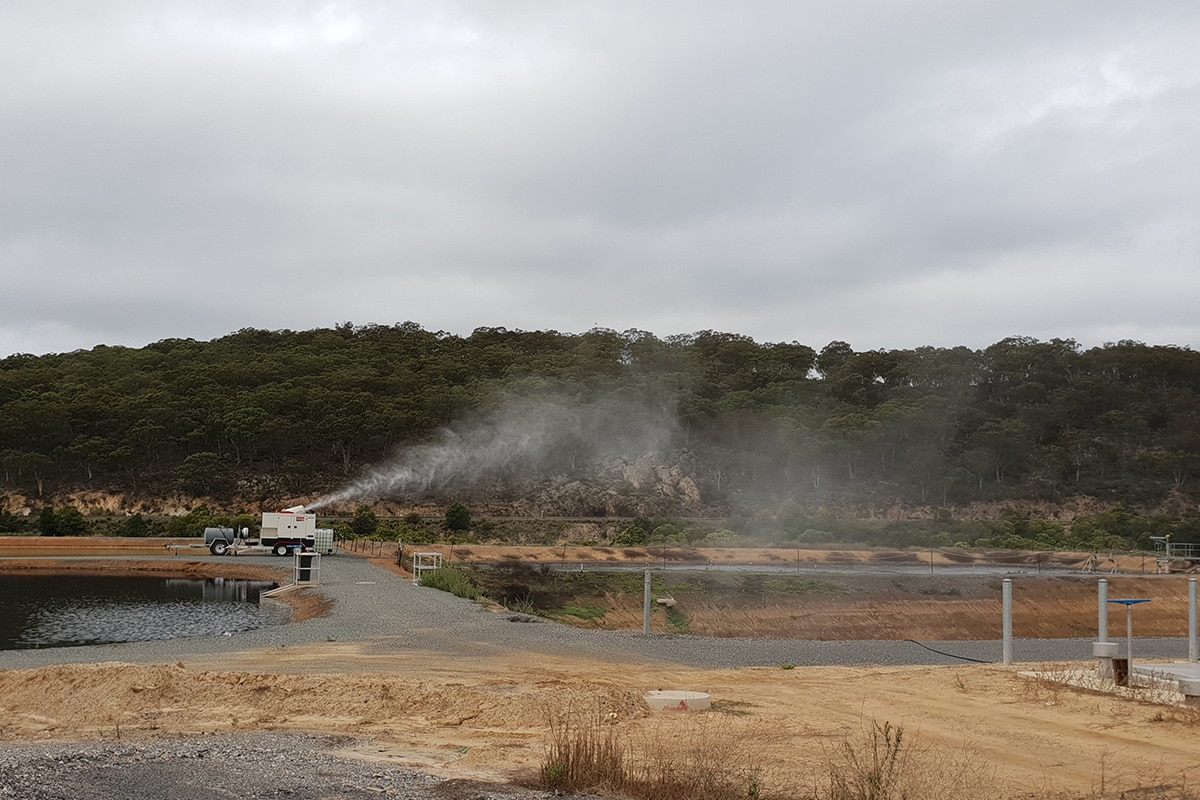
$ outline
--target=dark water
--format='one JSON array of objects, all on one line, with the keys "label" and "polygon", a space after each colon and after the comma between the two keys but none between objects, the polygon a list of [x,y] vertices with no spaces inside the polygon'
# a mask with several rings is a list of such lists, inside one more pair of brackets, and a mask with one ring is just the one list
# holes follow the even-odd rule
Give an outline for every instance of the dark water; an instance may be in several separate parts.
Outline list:
[{"label": "dark water", "polygon": [[283,604],[269,602],[259,606],[259,594],[275,585],[267,582],[219,579],[180,579],[144,576],[55,575],[51,576],[0,575],[0,650],[23,649],[159,640],[224,634],[286,623],[292,611]]}]

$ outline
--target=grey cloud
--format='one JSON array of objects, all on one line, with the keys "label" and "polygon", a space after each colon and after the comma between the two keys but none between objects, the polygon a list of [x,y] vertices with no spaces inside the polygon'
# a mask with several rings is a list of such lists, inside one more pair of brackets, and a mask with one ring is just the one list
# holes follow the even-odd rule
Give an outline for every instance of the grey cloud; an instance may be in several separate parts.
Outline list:
[{"label": "grey cloud", "polygon": [[[144,3],[115,1],[77,4],[9,3],[0,14],[0,124],[0,275],[9,298],[0,321],[0,352],[54,350],[182,336],[211,337],[242,327],[312,327],[346,320],[387,323],[407,319],[463,333],[478,325],[583,330],[595,324],[670,333],[711,328],[813,344],[844,338],[857,346],[984,345],[1010,334],[1132,338],[1194,345],[1198,224],[1197,156],[1200,13],[1190,3],[660,3]],[[1028,301],[1073,282],[1089,303]],[[996,313],[994,300],[1022,298],[1035,314]]]}]

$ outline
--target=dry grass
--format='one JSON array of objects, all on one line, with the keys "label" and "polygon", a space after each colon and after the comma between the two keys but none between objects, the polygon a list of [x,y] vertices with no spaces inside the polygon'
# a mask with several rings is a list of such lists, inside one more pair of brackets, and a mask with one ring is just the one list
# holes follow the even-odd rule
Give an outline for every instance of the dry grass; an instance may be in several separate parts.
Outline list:
[{"label": "dry grass", "polygon": [[633,740],[625,791],[629,796],[651,800],[683,800],[691,798],[711,798],[715,800],[780,797],[777,793],[768,792],[761,767],[756,764],[753,750],[756,733],[717,716],[700,714],[683,717],[658,717],[656,723]]},{"label": "dry grass", "polygon": [[806,797],[813,800],[962,800],[966,798],[999,798],[994,771],[979,755],[966,746],[958,750],[938,749],[922,746],[906,733],[903,727],[872,720],[858,735],[848,737],[825,753],[825,772],[817,786]]},{"label": "dry grass", "polygon": [[827,789],[823,796],[831,800],[897,800],[917,796],[909,785],[913,774],[913,750],[906,742],[903,728],[886,723],[872,722],[866,741],[857,745],[847,739],[829,764]]},{"label": "dry grass", "polygon": [[786,796],[763,791],[761,770],[752,763],[749,738],[743,730],[735,734],[728,721],[714,715],[664,715],[638,733],[622,735],[608,717],[601,713],[566,714],[550,721],[550,738],[537,783],[544,788],[569,792],[599,792],[644,800],[742,800],[749,798],[786,800]]},{"label": "dry grass", "polygon": [[773,735],[769,730],[743,725],[715,715],[663,715],[636,733],[623,735],[604,717],[594,714],[568,720],[559,718],[551,726],[551,737],[538,786],[568,792],[596,792],[641,800],[899,800],[959,800],[997,797],[994,771],[968,748],[956,752],[917,747],[901,726],[871,722],[859,736],[848,737],[834,746],[815,743],[797,748],[797,763],[807,768],[811,783],[803,787],[797,777],[767,773],[756,761],[755,749]]},{"label": "dry grass", "polygon": [[1045,791],[1021,795],[1036,800],[1200,800],[1200,795],[1190,786],[1186,775],[1182,773],[1177,776],[1153,776],[1147,779],[1135,780],[1124,780],[1118,777],[1109,776],[1107,767],[1103,759],[1098,769],[1097,785],[1087,793]]},{"label": "dry grass", "polygon": [[754,761],[755,742],[770,732],[732,726],[731,721],[712,715],[665,716],[636,733],[622,734],[612,719],[600,713],[561,716],[552,722],[546,756],[536,783],[539,787],[570,793],[594,793],[641,800],[925,800],[1200,800],[1185,771],[1173,776],[1115,776],[1103,757],[1097,767],[1097,784],[1087,792],[1055,790],[1051,782],[1041,787],[1008,785],[978,753],[966,746],[956,750],[921,746],[900,726],[872,721],[857,734],[830,745],[799,748],[796,759],[816,768],[817,776],[808,787],[798,787],[776,775],[766,774]]},{"label": "dry grass", "polygon": [[[1184,764],[1176,775],[1161,771],[1156,774],[1136,776],[1113,773],[1112,765],[1103,756],[1096,768],[1097,782],[1088,792],[1058,791],[1049,786],[1041,788],[1022,787],[1008,783],[969,746],[953,751],[921,746],[910,738],[901,727],[872,721],[858,736],[848,738],[826,754],[826,771],[823,781],[810,792],[792,797],[797,800],[1200,800],[1200,796],[1189,778],[1189,772],[1200,772],[1200,764]],[[1175,712],[1184,713],[1184,724],[1195,724],[1188,708],[1163,709],[1168,721]]]},{"label": "dry grass", "polygon": [[550,739],[545,760],[541,769],[540,784],[546,788],[573,793],[594,789],[621,791],[625,782],[625,748],[618,739],[615,728],[601,718],[600,711],[584,716],[567,713],[550,721]]},{"label": "dry grass", "polygon": [[1103,758],[1097,768],[1097,785],[1087,792],[1057,791],[1050,785],[1038,789],[1007,784],[977,752],[965,746],[957,750],[922,746],[900,726],[872,721],[860,732],[833,745],[799,748],[796,759],[814,764],[821,773],[811,785],[801,788],[765,772],[754,763],[754,742],[769,731],[733,730],[728,721],[712,716],[663,717],[641,732],[623,737],[601,717],[592,716],[584,725],[555,724],[541,786],[571,792],[597,792],[640,800],[901,800],[1197,800],[1200,796],[1190,785],[1185,771],[1175,775],[1130,776],[1115,774]]},{"label": "dry grass", "polygon": [[1200,709],[1183,705],[1184,699],[1174,679],[1138,675],[1126,686],[1117,686],[1109,679],[1101,678],[1095,666],[1074,664],[1051,665],[1036,672],[1020,673],[1027,679],[1022,686],[1021,696],[1024,701],[1057,705],[1079,696],[1103,696],[1132,701],[1142,704],[1163,707],[1158,722],[1169,717],[1173,721],[1200,724]]}]

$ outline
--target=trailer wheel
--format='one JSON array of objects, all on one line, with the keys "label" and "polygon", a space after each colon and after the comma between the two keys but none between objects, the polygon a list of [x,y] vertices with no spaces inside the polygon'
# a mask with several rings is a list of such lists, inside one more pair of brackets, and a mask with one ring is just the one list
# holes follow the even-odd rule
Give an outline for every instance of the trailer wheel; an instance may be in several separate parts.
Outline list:
[{"label": "trailer wheel", "polygon": [[217,539],[212,542],[210,546],[210,552],[215,556],[223,556],[227,553],[229,546],[225,540],[221,539]]},{"label": "trailer wheel", "polygon": [[275,545],[273,549],[273,553],[277,556],[286,556],[289,551],[289,546],[285,544],[280,543]]}]

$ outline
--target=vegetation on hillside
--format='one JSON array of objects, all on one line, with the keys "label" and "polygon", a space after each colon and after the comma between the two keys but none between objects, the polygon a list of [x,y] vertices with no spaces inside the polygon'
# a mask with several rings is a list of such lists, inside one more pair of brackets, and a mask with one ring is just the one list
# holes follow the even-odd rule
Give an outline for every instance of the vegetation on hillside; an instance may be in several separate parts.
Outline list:
[{"label": "vegetation on hillside", "polygon": [[[597,329],[578,334],[481,328],[465,338],[406,324],[299,331],[244,330],[213,341],[167,340],[141,348],[108,347],[46,356],[15,355],[0,361],[0,489],[40,498],[82,488],[256,499],[303,495],[338,486],[401,449],[434,441],[439,431],[492,409],[506,398],[552,393],[584,404],[616,394],[663,399],[675,410],[660,462],[691,478],[699,495],[675,499],[678,514],[752,512],[790,499],[801,507],[863,511],[899,505],[945,507],[974,502],[1052,501],[1084,495],[1144,509],[1176,496],[1191,508],[1200,491],[1200,354],[1186,348],[1120,342],[1085,350],[1071,340],[1006,339],[980,351],[962,347],[858,352],[838,341],[818,350],[799,343],[758,343],[746,336],[708,331],[662,339],[645,332]],[[585,487],[566,511],[592,513],[598,467],[566,447],[555,447],[545,473]],[[499,495],[466,493],[444,501],[494,502]],[[637,493],[619,481],[604,488]]]}]

